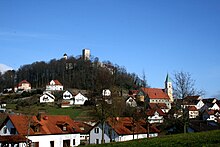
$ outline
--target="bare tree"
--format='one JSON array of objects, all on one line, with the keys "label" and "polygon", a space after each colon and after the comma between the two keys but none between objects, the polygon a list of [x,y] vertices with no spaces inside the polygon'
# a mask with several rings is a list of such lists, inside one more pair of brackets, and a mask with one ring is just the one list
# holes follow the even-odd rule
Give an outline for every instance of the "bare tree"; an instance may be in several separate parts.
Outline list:
[{"label": "bare tree", "polygon": [[174,97],[178,99],[182,99],[182,104],[181,102],[182,108],[181,106],[182,114],[182,121],[184,125],[184,133],[188,132],[187,131],[187,128],[189,120],[189,115],[188,108],[183,106],[184,104],[184,98],[188,96],[199,95],[203,95],[204,93],[204,91],[200,90],[200,91],[195,88],[195,80],[193,79],[192,78],[190,73],[181,71],[180,72],[176,72],[174,75],[174,81],[173,79],[174,85]]},{"label": "bare tree", "polygon": [[195,80],[193,79],[192,78],[190,73],[181,71],[179,72],[175,72],[174,75],[174,81],[173,79],[174,87],[174,94],[175,98],[183,99],[184,98],[188,96],[199,95],[204,95],[204,91],[202,90],[197,90],[195,87]]}]

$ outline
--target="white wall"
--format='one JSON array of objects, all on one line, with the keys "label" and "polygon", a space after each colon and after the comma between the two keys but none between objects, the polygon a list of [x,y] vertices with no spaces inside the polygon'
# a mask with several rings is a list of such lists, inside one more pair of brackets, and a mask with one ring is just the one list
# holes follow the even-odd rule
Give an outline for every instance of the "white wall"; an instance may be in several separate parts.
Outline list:
[{"label": "white wall", "polygon": [[74,101],[74,105],[84,105],[85,101],[89,99],[88,98],[84,96],[80,93],[79,93],[75,96]]},{"label": "white wall", "polygon": [[[63,134],[58,135],[47,135],[33,136],[29,136],[28,139],[29,139],[33,142],[39,142],[39,147],[50,147],[50,141],[54,141],[54,147],[63,147],[63,140],[70,140],[70,146],[76,146],[80,145],[80,134]],[[75,145],[73,145],[73,141],[75,138]]]}]

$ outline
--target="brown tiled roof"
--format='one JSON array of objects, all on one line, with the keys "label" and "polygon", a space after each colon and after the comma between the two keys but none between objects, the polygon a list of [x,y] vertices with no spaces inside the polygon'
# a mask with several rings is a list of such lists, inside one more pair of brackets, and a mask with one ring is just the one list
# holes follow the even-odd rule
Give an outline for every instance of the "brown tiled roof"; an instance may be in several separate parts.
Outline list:
[{"label": "brown tiled roof", "polygon": [[[134,121],[132,117],[115,117],[113,118],[109,118],[107,119],[107,123],[115,130],[117,134],[122,135],[126,135],[133,134],[133,127],[134,129],[134,134],[143,134],[147,133],[147,126],[145,121],[143,120]],[[150,133],[159,133],[159,130],[154,126],[150,126]]]},{"label": "brown tiled roof", "polygon": [[3,143],[22,143],[27,141],[27,138],[25,136],[21,135],[8,135],[6,136],[0,136],[0,142]]},{"label": "brown tiled roof", "polygon": [[149,103],[149,109],[155,109],[159,108],[162,109],[168,109],[167,105],[164,103]]},{"label": "brown tiled roof", "polygon": [[[53,80],[55,83],[55,85],[61,85],[62,87],[62,84],[57,80]],[[50,82],[47,84],[50,85]]]},{"label": "brown tiled roof", "polygon": [[150,109],[146,112],[147,116],[154,116],[155,112],[158,112],[160,116],[165,116],[166,114],[159,108],[155,109]]},{"label": "brown tiled roof", "polygon": [[[69,116],[57,115],[42,115],[40,120],[35,116],[29,116],[31,117],[24,115],[9,115],[9,119],[11,120],[19,135],[27,135],[28,131],[29,124],[31,125],[29,126],[34,126],[39,125],[40,127],[40,131],[38,132],[34,132],[34,130],[30,127],[29,131],[29,135],[33,135],[38,134],[38,135],[49,134],[72,134],[81,132],[81,131],[77,125]],[[57,123],[59,123],[60,120],[66,124],[67,124],[67,131],[62,131],[62,130]]]},{"label": "brown tiled roof", "polygon": [[137,95],[138,91],[139,90],[130,90],[129,93],[129,95]]},{"label": "brown tiled roof", "polygon": [[198,111],[198,109],[194,106],[189,106],[188,109],[190,111]]},{"label": "brown tiled roof", "polygon": [[86,123],[78,121],[79,122],[75,122],[79,127],[81,130],[82,134],[89,134],[90,130],[91,132],[92,126]]},{"label": "brown tiled roof", "polygon": [[142,91],[151,99],[170,99],[167,93],[164,92],[164,89],[154,88],[141,88]]},{"label": "brown tiled roof", "polygon": [[196,96],[188,96],[183,99],[193,99],[198,100],[200,96],[198,95]]}]

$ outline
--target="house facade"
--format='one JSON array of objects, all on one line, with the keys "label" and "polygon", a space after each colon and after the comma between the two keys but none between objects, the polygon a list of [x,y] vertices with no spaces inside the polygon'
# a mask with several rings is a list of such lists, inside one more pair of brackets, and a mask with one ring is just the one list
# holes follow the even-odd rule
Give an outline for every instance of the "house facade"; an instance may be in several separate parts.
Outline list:
[{"label": "house facade", "polygon": [[62,91],[63,89],[63,85],[57,80],[51,80],[46,86],[46,91]]},{"label": "house facade", "polygon": [[84,105],[85,102],[88,101],[88,98],[84,96],[84,95],[79,92],[78,94],[74,96],[74,105]]},{"label": "house facade", "polygon": [[134,122],[134,119],[130,117],[118,117],[114,118],[108,118],[106,122],[104,124],[104,129],[102,130],[102,124],[98,122],[90,132],[90,144],[101,144],[102,140],[102,131],[105,131],[104,132],[104,141],[102,142],[108,143],[113,141],[116,142],[129,141],[129,140],[145,138],[150,137],[157,137],[158,135],[159,130],[154,127],[150,126],[149,131],[149,136],[148,133],[146,123],[145,121],[141,120]]},{"label": "house facade", "polygon": [[[80,143],[80,134],[81,130],[80,129],[72,119],[68,116],[54,115],[55,116],[49,115],[30,116],[22,115],[9,115],[3,124],[0,128],[0,135],[3,136],[12,136],[20,135],[25,136],[27,140],[30,140],[31,144],[31,146],[36,147],[55,147],[74,146],[78,146]],[[25,145],[25,143],[22,144]]]},{"label": "house facade", "polygon": [[158,108],[159,109],[152,109],[147,111],[146,113],[148,118],[148,122],[151,124],[162,124],[164,122],[164,118],[165,114],[162,110]]},{"label": "house facade", "polygon": [[14,87],[14,91],[16,92],[21,91],[27,91],[31,90],[31,84],[26,80],[22,80],[24,81],[21,81],[18,85]]},{"label": "house facade", "polygon": [[44,93],[40,98],[40,103],[53,103],[55,100],[55,96],[53,95],[49,92],[44,92]]},{"label": "house facade", "polygon": [[126,100],[126,106],[129,107],[137,107],[137,103],[135,99],[135,97],[131,96],[129,96]]}]

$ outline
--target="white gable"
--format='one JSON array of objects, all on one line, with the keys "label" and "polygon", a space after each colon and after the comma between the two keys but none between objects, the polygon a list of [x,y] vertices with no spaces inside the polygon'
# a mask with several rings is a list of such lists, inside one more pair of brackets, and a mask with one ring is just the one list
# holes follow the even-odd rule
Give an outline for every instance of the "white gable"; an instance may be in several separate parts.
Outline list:
[{"label": "white gable", "polygon": [[84,105],[85,101],[89,100],[88,99],[88,98],[84,96],[80,93],[79,93],[75,96],[74,100],[75,100],[74,104],[77,105]]},{"label": "white gable", "polygon": [[105,96],[111,96],[111,91],[109,89],[105,89],[102,91],[102,95]]},{"label": "white gable", "polygon": [[51,93],[47,92],[45,92],[40,98],[40,103],[45,103],[54,102],[55,98]]},{"label": "white gable", "polygon": [[137,105],[136,100],[135,102],[134,98],[130,97],[126,100],[126,106],[132,107],[136,107]]},{"label": "white gable", "polygon": [[209,109],[214,110],[219,110],[220,109],[218,105],[216,103]]},{"label": "white gable", "polygon": [[200,99],[198,103],[196,104],[196,108],[199,110],[200,109],[204,106],[204,102]]},{"label": "white gable", "polygon": [[63,94],[63,99],[65,100],[69,100],[73,98],[73,96],[71,92],[67,91],[66,90]]}]

